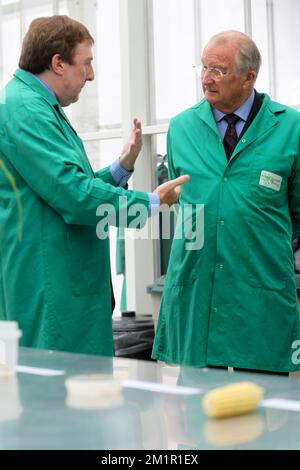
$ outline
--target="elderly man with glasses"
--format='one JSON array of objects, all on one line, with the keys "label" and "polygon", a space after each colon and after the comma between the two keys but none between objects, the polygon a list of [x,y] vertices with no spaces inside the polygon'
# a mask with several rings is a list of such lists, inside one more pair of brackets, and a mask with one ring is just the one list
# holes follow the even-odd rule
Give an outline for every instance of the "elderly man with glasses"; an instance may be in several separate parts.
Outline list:
[{"label": "elderly man with glasses", "polygon": [[254,86],[261,64],[261,56],[255,43],[245,34],[235,31],[227,31],[213,36],[204,49],[200,71],[204,97],[201,102],[172,119],[168,134],[169,175],[173,178],[185,173],[191,174],[191,181],[182,189],[181,205],[204,206],[203,245],[189,250],[186,237],[174,238],[158,322],[153,357],[167,362],[202,367],[206,366],[229,367],[279,373],[288,373],[300,369],[300,327],[294,276],[292,242],[300,233],[300,116],[297,111],[271,100],[268,95],[256,92]]}]

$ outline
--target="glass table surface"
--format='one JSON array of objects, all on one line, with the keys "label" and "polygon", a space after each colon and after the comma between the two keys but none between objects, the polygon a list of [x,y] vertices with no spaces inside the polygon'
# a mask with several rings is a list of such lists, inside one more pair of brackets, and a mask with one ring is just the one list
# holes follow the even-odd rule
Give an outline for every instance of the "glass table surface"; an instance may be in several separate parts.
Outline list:
[{"label": "glass table surface", "polygon": [[[0,449],[83,449],[106,450],[123,449],[142,450],[261,449],[300,449],[300,377],[296,374],[290,377],[242,372],[230,372],[220,369],[169,366],[151,361],[141,361],[133,359],[100,357],[25,348],[20,348],[18,373],[11,378],[0,377]],[[276,406],[265,400],[254,413],[218,420],[207,418],[202,409],[203,394],[212,388],[239,381],[251,381],[263,387],[265,391],[264,400],[279,399]],[[119,400],[91,400],[89,388],[81,400],[70,400],[65,383],[68,378],[80,374],[107,374],[116,381],[120,381]]]}]

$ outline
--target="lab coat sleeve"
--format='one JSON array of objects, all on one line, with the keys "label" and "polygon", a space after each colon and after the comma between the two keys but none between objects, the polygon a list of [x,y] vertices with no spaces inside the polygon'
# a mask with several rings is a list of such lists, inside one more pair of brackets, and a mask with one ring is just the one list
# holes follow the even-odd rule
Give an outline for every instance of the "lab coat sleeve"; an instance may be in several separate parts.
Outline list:
[{"label": "lab coat sleeve", "polygon": [[168,173],[169,179],[173,179],[179,176],[180,176],[176,171],[174,166],[173,157],[172,138],[172,121],[171,121],[168,132],[167,137],[167,153],[168,169]]},{"label": "lab coat sleeve", "polygon": [[299,143],[298,152],[295,158],[291,177],[289,181],[289,206],[293,229],[293,239],[300,237],[300,130],[299,133]]},{"label": "lab coat sleeve", "polygon": [[84,171],[84,164],[85,154],[71,142],[63,131],[59,119],[52,108],[46,106],[41,99],[35,99],[15,109],[0,131],[2,150],[10,162],[32,190],[59,214],[69,224],[95,225],[99,220],[99,210],[96,216],[97,208],[101,205],[104,213],[110,215],[111,225],[126,226],[136,217],[139,207],[143,214],[141,225],[145,223],[147,219],[149,200],[147,193],[136,191],[128,191],[105,182],[108,178],[93,177]]},{"label": "lab coat sleeve", "polygon": [[110,166],[108,166],[96,172],[95,175],[96,177],[101,179],[104,182],[112,185],[116,187],[118,187],[118,185],[117,183],[112,176],[111,172],[110,171]]}]

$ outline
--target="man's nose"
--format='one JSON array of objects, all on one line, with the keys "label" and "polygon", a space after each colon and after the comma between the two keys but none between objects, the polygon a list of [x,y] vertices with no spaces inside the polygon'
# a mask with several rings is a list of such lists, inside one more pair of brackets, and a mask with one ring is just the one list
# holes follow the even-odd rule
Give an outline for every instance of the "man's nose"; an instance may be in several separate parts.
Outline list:
[{"label": "man's nose", "polygon": [[202,74],[202,84],[205,84],[203,85],[214,83],[214,80],[209,72],[210,71],[204,71]]},{"label": "man's nose", "polygon": [[89,81],[93,81],[95,77],[95,75],[93,67],[91,66],[89,71],[87,75],[87,80]]}]

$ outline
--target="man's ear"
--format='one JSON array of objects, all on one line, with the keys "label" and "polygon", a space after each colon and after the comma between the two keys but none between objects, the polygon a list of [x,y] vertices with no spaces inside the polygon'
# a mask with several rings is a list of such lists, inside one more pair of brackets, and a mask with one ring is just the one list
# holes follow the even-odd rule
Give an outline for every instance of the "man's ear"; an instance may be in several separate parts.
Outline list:
[{"label": "man's ear", "polygon": [[252,86],[255,82],[257,77],[257,73],[253,70],[249,70],[247,73],[245,83],[243,83],[247,86]]},{"label": "man's ear", "polygon": [[64,72],[65,65],[65,61],[62,58],[60,54],[54,54],[51,60],[51,67],[54,73],[60,76],[62,76]]}]

